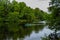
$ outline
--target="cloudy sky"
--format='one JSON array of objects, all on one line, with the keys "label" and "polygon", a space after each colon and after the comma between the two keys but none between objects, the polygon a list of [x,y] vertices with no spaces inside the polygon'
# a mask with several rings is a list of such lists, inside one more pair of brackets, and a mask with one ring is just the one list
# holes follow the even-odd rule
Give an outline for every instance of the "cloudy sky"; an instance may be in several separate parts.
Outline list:
[{"label": "cloudy sky", "polygon": [[27,6],[30,6],[32,8],[36,8],[37,7],[46,12],[49,11],[46,9],[50,6],[49,5],[50,0],[16,0],[19,2],[25,2]]}]

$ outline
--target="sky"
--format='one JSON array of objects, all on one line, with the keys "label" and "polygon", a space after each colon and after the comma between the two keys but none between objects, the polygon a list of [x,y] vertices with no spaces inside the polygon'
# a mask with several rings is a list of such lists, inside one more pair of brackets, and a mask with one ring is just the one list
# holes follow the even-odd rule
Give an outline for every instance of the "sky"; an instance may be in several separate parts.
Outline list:
[{"label": "sky", "polygon": [[50,0],[17,0],[15,1],[21,2],[25,2],[27,6],[30,6],[32,8],[38,8],[46,12],[48,12],[48,9],[46,9],[50,6],[49,5]]}]

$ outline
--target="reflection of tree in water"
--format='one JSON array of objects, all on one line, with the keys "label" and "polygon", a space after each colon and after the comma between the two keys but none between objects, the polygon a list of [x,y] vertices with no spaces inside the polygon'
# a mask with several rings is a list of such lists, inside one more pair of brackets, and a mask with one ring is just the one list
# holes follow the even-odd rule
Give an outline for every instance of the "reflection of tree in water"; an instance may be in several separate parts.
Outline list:
[{"label": "reflection of tree in water", "polygon": [[34,31],[37,33],[41,30],[43,29],[44,25],[40,25],[38,26],[34,26]]},{"label": "reflection of tree in water", "polygon": [[7,39],[8,37],[8,39],[12,37],[14,40],[17,40],[17,38],[23,38],[28,35],[29,37],[31,33],[34,29],[35,32],[37,32],[43,29],[44,26],[40,25],[41,26],[35,26],[27,27],[23,27],[21,26],[19,30],[20,31],[14,32],[11,31],[9,32],[4,33],[6,32],[0,32],[0,40]]}]

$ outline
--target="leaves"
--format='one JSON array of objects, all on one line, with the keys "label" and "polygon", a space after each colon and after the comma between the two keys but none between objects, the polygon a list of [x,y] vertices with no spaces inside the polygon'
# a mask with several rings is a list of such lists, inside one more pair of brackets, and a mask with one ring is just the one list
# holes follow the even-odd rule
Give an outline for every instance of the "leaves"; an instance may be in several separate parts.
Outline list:
[{"label": "leaves", "polygon": [[43,18],[44,14],[43,16],[44,12],[38,8],[33,9],[27,6],[26,5],[24,2],[18,2],[14,0],[11,2],[9,1],[11,0],[1,0],[0,5],[0,27],[4,26],[3,27],[3,29],[4,29],[8,28],[6,29],[10,32],[13,31],[11,32],[16,32],[20,30],[20,27],[25,25],[27,23],[32,23],[36,21],[44,20],[44,16]]},{"label": "leaves", "polygon": [[59,0],[51,0],[50,4],[51,6],[50,5],[49,10],[51,13],[51,17],[50,21],[49,19],[51,28],[54,27],[54,29],[59,30],[60,27],[57,26],[60,26],[59,22],[60,23],[59,19],[60,21],[60,4],[59,6],[60,2]]}]

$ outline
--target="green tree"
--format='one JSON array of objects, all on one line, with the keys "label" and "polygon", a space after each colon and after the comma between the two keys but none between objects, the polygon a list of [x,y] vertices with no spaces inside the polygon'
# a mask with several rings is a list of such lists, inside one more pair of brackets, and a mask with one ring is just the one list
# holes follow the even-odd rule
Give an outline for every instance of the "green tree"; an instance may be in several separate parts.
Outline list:
[{"label": "green tree", "polygon": [[[44,12],[38,8],[36,8],[34,9],[27,6],[26,5],[24,2],[18,2],[14,0],[11,2],[9,1],[11,0],[0,0],[0,31],[3,32],[8,32],[8,33],[12,31],[13,32],[18,32],[19,30],[23,30],[24,27],[25,29],[25,24],[28,23],[32,23],[36,21],[40,21],[44,19],[43,14],[44,16]],[[23,27],[22,28],[22,26],[23,26]]]},{"label": "green tree", "polygon": [[5,23],[9,26],[8,27],[9,31],[11,31],[15,32],[19,30],[20,25],[18,24],[20,24],[19,13],[20,12],[12,12],[8,14],[7,21],[9,21]]},{"label": "green tree", "polygon": [[34,11],[36,18],[37,19],[40,21],[40,20],[44,20],[43,15],[44,17],[44,12],[38,8],[35,8]]},{"label": "green tree", "polygon": [[54,28],[58,30],[60,27],[59,28],[60,24],[60,20],[59,22],[60,18],[60,7],[59,3],[60,5],[60,0],[51,0],[49,10],[50,11],[52,16],[50,22],[51,20],[50,26],[51,24],[52,28]]}]

